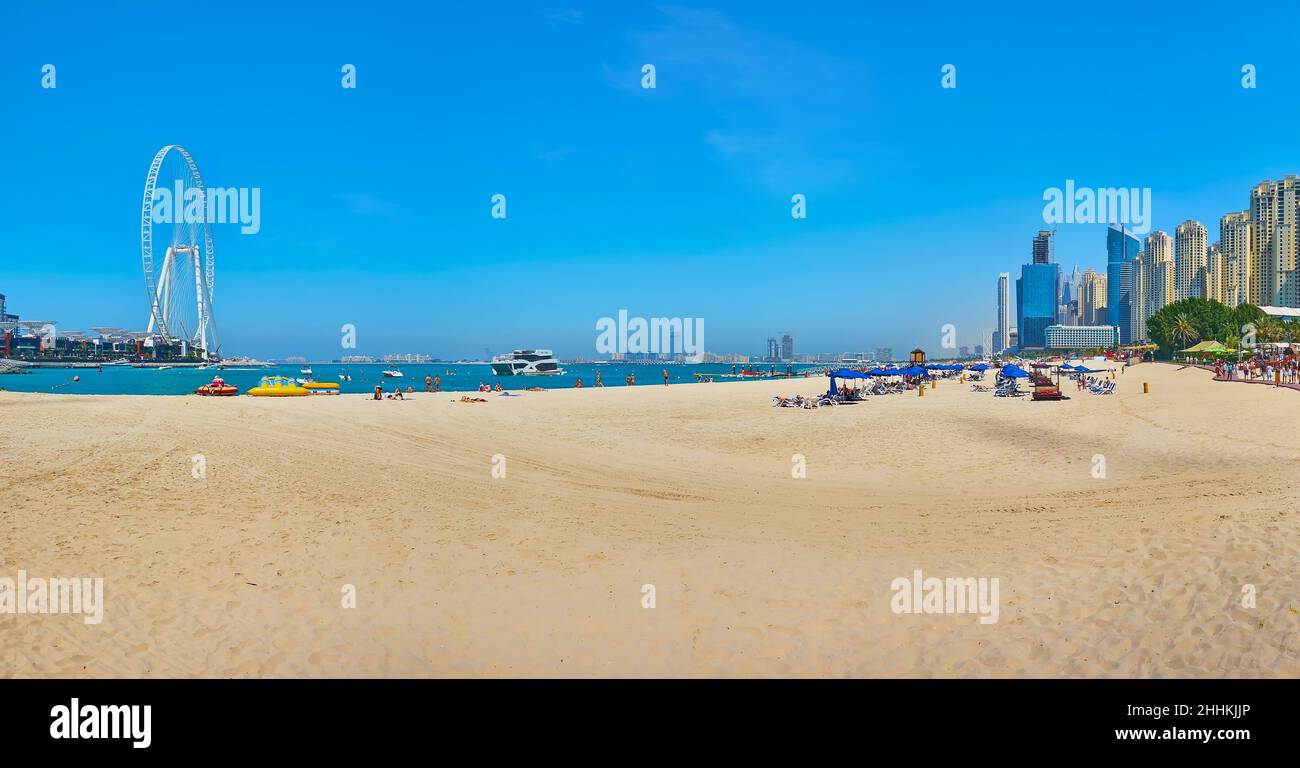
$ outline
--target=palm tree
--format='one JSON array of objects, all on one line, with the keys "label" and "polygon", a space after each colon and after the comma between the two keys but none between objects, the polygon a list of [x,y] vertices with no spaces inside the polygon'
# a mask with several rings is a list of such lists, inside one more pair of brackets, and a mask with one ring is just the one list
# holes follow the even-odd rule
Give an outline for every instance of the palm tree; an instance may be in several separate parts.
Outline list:
[{"label": "palm tree", "polygon": [[1275,342],[1281,339],[1283,334],[1282,324],[1275,317],[1265,317],[1255,322],[1257,340],[1264,342]]},{"label": "palm tree", "polygon": [[1183,345],[1201,340],[1200,334],[1192,320],[1185,314],[1179,314],[1174,319],[1172,330],[1173,339]]}]

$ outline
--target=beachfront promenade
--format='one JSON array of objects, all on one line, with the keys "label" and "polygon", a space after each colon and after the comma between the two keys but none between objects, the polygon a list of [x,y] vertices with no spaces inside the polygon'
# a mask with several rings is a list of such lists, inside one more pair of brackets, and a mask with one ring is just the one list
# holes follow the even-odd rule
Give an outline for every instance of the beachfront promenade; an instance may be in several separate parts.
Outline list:
[{"label": "beachfront promenade", "polygon": [[[1234,377],[1230,378],[1224,375],[1217,375],[1214,366],[1200,364],[1185,364],[1181,367],[1190,367],[1208,371],[1214,374],[1211,380],[1217,382],[1231,382],[1272,386],[1300,391],[1300,383],[1280,382],[1271,379],[1259,378],[1248,378]],[[1174,362],[1170,365],[1179,365]]]}]

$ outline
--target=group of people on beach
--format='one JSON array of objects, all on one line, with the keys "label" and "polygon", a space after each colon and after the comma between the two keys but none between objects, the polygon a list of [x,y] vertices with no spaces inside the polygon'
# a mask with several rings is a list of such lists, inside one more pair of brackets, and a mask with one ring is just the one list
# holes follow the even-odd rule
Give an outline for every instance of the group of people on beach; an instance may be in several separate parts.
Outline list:
[{"label": "group of people on beach", "polygon": [[389,393],[384,393],[381,385],[375,385],[372,400],[405,400],[404,393],[413,393],[415,388],[408,386],[404,392],[399,386],[394,388],[393,392]]},{"label": "group of people on beach", "polygon": [[[441,392],[441,376],[426,375],[424,382],[426,393]],[[403,399],[403,392],[400,387],[395,389],[393,393],[384,394],[381,386],[376,385],[374,399]],[[501,393],[505,390],[499,382],[494,385],[479,381],[478,391],[482,393],[494,392]],[[597,370],[594,387],[604,387],[601,371]],[[627,374],[625,381],[626,385],[631,386],[635,385],[635,374]],[[664,385],[669,385],[670,375],[666,367],[663,371],[663,379]],[[575,388],[583,388],[583,381],[581,377],[576,378]],[[405,393],[413,393],[414,389],[408,386]],[[528,388],[532,390],[539,388]]]},{"label": "group of people on beach", "polygon": [[1300,357],[1295,354],[1293,350],[1288,349],[1284,355],[1269,357],[1258,357],[1241,361],[1217,361],[1214,366],[1215,378],[1221,380],[1252,381],[1272,382],[1276,384],[1300,384]]}]

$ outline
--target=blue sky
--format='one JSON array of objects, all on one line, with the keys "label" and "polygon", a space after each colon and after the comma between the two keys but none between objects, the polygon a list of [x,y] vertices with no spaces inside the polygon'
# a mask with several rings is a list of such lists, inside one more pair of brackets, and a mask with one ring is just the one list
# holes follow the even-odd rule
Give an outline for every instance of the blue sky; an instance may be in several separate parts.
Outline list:
[{"label": "blue sky", "polygon": [[[1216,238],[1220,214],[1245,208],[1253,183],[1300,171],[1300,65],[1282,40],[1298,21],[1293,4],[1243,13],[1226,4],[1180,4],[1178,10],[1101,2],[1082,10],[1043,3],[912,5],[840,2],[753,2],[682,6],[635,3],[355,4],[224,4],[187,16],[187,5],[135,3],[109,8],[51,2],[0,9],[0,225],[0,291],[23,317],[59,320],[61,330],[106,325],[143,329],[148,315],[139,256],[139,199],[150,159],[164,144],[181,143],[192,152],[209,186],[261,188],[261,232],[242,236],[235,225],[218,225],[215,305],[225,353],[338,357],[341,324],[356,324],[359,353],[414,351],[455,358],[523,346],[550,346],[563,356],[595,355],[595,321],[625,308],[634,316],[703,317],[709,350],[761,353],[766,336],[791,331],[800,352],[938,347],[942,324],[956,324],[959,344],[973,344],[993,327],[996,273],[1017,272],[1042,221],[1044,189],[1061,185],[1151,187],[1156,229],[1198,217]],[[1062,226],[1056,250],[1063,267],[1105,267],[1104,224]],[[491,219],[491,196],[507,195],[508,219]],[[789,216],[794,193],[807,195],[807,219]],[[57,66],[57,89],[41,89],[41,66]],[[941,89],[941,66],[957,66],[957,89]],[[1241,66],[1256,65],[1258,88],[1241,88]],[[642,64],[657,68],[657,88],[640,88]],[[346,63],[357,66],[357,89],[339,86]]]}]

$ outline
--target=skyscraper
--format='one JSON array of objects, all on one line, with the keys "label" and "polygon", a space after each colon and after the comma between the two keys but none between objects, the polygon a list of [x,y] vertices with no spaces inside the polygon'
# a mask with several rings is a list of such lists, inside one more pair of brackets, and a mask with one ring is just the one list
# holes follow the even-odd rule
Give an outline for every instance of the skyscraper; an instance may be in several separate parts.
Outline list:
[{"label": "skyscraper", "polygon": [[1258,295],[1252,293],[1252,225],[1250,211],[1226,213],[1220,220],[1220,236],[1219,249],[1224,259],[1227,272],[1227,280],[1226,305],[1234,307],[1244,303],[1258,303]]},{"label": "skyscraper", "polygon": [[1032,249],[1031,253],[1032,257],[1031,263],[1036,264],[1043,264],[1054,263],[1054,247],[1053,242],[1054,231],[1040,230],[1033,240]]},{"label": "skyscraper", "polygon": [[1058,322],[1065,325],[1082,325],[1081,303],[1079,301],[1079,294],[1081,278],[1080,268],[1076,265],[1071,274],[1062,277],[1061,286],[1060,306],[1058,312]]},{"label": "skyscraper", "polygon": [[1081,324],[1091,326],[1108,324],[1107,307],[1107,276],[1088,267],[1081,277],[1079,289],[1079,302],[1082,319]]},{"label": "skyscraper", "polygon": [[1146,238],[1143,250],[1134,263],[1134,293],[1132,303],[1132,341],[1148,341],[1147,322],[1154,314],[1173,300],[1174,271],[1173,240],[1166,232],[1158,230]]},{"label": "skyscraper", "polygon": [[1187,220],[1178,226],[1175,233],[1174,253],[1175,271],[1175,302],[1190,298],[1205,298],[1206,273],[1208,268],[1208,246],[1206,229],[1199,221]]},{"label": "skyscraper", "polygon": [[774,362],[778,360],[780,351],[776,337],[768,337],[767,342],[767,350],[766,359],[769,361]]},{"label": "skyscraper", "polygon": [[1297,269],[1300,265],[1300,240],[1297,236],[1297,228],[1300,224],[1300,176],[1289,175],[1277,182],[1266,181],[1259,184],[1251,192],[1250,216],[1252,225],[1252,256],[1250,265],[1252,286],[1252,303],[1279,306],[1300,306],[1300,288],[1297,284]]},{"label": "skyscraper", "polygon": [[1010,347],[1010,322],[1011,314],[1009,304],[1009,273],[1000,273],[998,277],[997,294],[997,318],[992,345],[994,353],[999,353]]},{"label": "skyscraper", "polygon": [[1209,245],[1207,252],[1207,264],[1205,284],[1205,297],[1223,304],[1228,304],[1229,281],[1230,273],[1227,264],[1226,254],[1221,250],[1220,243],[1216,242]]},{"label": "skyscraper", "polygon": [[780,355],[781,361],[786,362],[794,361],[794,345],[792,337],[788,332],[782,336]]},{"label": "skyscraper", "polygon": [[1133,263],[1141,249],[1140,241],[1121,225],[1108,227],[1107,232],[1107,303],[1109,323],[1120,328],[1120,344],[1132,343],[1132,309],[1134,285]]},{"label": "skyscraper", "polygon": [[1052,263],[1030,263],[1021,266],[1021,275],[1017,282],[1019,348],[1045,349],[1047,327],[1056,324],[1060,278],[1059,265]]}]

